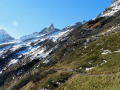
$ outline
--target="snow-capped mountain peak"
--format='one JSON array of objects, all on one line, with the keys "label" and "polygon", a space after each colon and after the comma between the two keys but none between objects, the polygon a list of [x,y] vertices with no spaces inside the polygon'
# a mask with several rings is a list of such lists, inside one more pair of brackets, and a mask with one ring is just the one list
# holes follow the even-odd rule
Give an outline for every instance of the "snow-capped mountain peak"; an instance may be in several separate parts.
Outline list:
[{"label": "snow-capped mountain peak", "polygon": [[30,41],[33,40],[31,41],[35,40],[39,40],[44,37],[46,37],[60,31],[62,30],[60,30],[56,28],[55,28],[53,24],[49,25],[51,26],[46,27],[42,30],[40,32],[36,32],[32,34],[21,37],[21,40],[27,42],[25,41]]},{"label": "snow-capped mountain peak", "polygon": [[59,31],[59,29],[55,28],[53,24],[51,24],[51,25],[43,29],[40,33],[41,34],[48,34],[54,32]]},{"label": "snow-capped mountain peak", "polygon": [[105,11],[101,13],[100,17],[110,16],[115,15],[113,14],[120,10],[120,0],[114,0],[109,7],[107,7]]},{"label": "snow-capped mountain peak", "polygon": [[3,43],[8,42],[14,39],[14,38],[11,37],[4,29],[0,29],[0,43]]},{"label": "snow-capped mountain peak", "polygon": [[54,30],[54,25],[52,23],[50,26],[46,27],[46,28],[50,29],[48,28],[53,28]]}]

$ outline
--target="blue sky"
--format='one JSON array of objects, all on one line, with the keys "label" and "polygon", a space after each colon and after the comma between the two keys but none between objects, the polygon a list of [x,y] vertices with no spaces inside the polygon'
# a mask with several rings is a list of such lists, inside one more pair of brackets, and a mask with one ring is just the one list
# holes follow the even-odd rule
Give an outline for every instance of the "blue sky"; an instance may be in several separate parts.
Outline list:
[{"label": "blue sky", "polygon": [[2,28],[6,30],[11,36],[18,39],[19,38],[22,36],[34,33],[34,32],[38,32],[45,27],[51,25],[49,24],[54,24],[55,27],[61,29],[69,25],[77,22],[81,22],[84,20],[89,20],[95,17],[103,11],[108,6],[109,6],[112,0],[0,0],[0,28]]}]

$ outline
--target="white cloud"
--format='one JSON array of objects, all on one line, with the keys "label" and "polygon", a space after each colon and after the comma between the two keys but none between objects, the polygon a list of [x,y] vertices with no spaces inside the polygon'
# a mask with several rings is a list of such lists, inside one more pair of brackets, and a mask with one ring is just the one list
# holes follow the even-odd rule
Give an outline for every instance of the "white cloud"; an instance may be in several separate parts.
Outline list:
[{"label": "white cloud", "polygon": [[16,21],[14,21],[12,22],[13,26],[18,26],[18,22]]}]

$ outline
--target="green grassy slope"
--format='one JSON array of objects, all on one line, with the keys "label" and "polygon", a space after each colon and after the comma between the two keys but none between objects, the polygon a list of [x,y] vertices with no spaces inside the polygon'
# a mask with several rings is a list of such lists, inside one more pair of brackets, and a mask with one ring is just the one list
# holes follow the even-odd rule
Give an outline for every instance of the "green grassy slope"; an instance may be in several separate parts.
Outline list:
[{"label": "green grassy slope", "polygon": [[[39,90],[42,88],[47,88],[51,90],[57,89],[60,90],[119,90],[120,86],[120,51],[119,53],[120,45],[120,32],[118,31],[99,38],[95,41],[88,44],[86,49],[84,45],[71,53],[67,52],[65,54],[64,58],[59,58],[57,55],[59,54],[53,54],[55,55],[54,58],[51,59],[51,63],[48,65],[46,65],[45,69],[48,71],[42,71],[42,73],[38,74],[36,78],[32,80],[30,80],[20,89],[23,90]],[[39,67],[41,68],[37,69],[30,74],[32,75],[36,75],[36,72],[38,72],[42,69],[45,68],[43,67]],[[12,86],[7,89],[10,90],[11,90],[11,88],[15,87],[16,84],[19,84],[23,82],[18,82]],[[57,63],[53,64],[52,64],[55,60],[59,60]],[[51,73],[50,69],[55,70],[55,72]],[[106,54],[102,54],[107,50],[108,51]],[[26,77],[22,78],[25,79]],[[93,37],[88,37],[91,38]],[[58,83],[60,84],[55,84]]]}]

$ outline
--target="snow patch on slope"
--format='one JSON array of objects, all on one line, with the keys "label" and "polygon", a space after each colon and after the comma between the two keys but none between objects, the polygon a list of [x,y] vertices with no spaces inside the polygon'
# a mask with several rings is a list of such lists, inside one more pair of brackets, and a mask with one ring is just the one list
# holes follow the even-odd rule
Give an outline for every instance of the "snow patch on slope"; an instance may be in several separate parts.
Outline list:
[{"label": "snow patch on slope", "polygon": [[64,37],[65,37],[74,29],[71,30],[63,31],[57,34],[58,35],[51,36],[51,37],[55,43],[59,38]]},{"label": "snow patch on slope", "polygon": [[100,54],[108,54],[112,52],[109,50],[105,50]]},{"label": "snow patch on slope", "polygon": [[90,68],[86,68],[86,71],[88,71],[94,68],[92,67]]},{"label": "snow patch on slope", "polygon": [[101,17],[111,16],[115,14],[116,12],[120,10],[120,0],[116,1],[113,3],[108,7],[109,9],[101,14]]},{"label": "snow patch on slope", "polygon": [[8,67],[9,67],[14,64],[18,62],[20,60],[16,59],[14,59],[10,61],[8,65]]},{"label": "snow patch on slope", "polygon": [[113,51],[116,52],[120,52],[120,49],[116,50],[118,51]]}]

